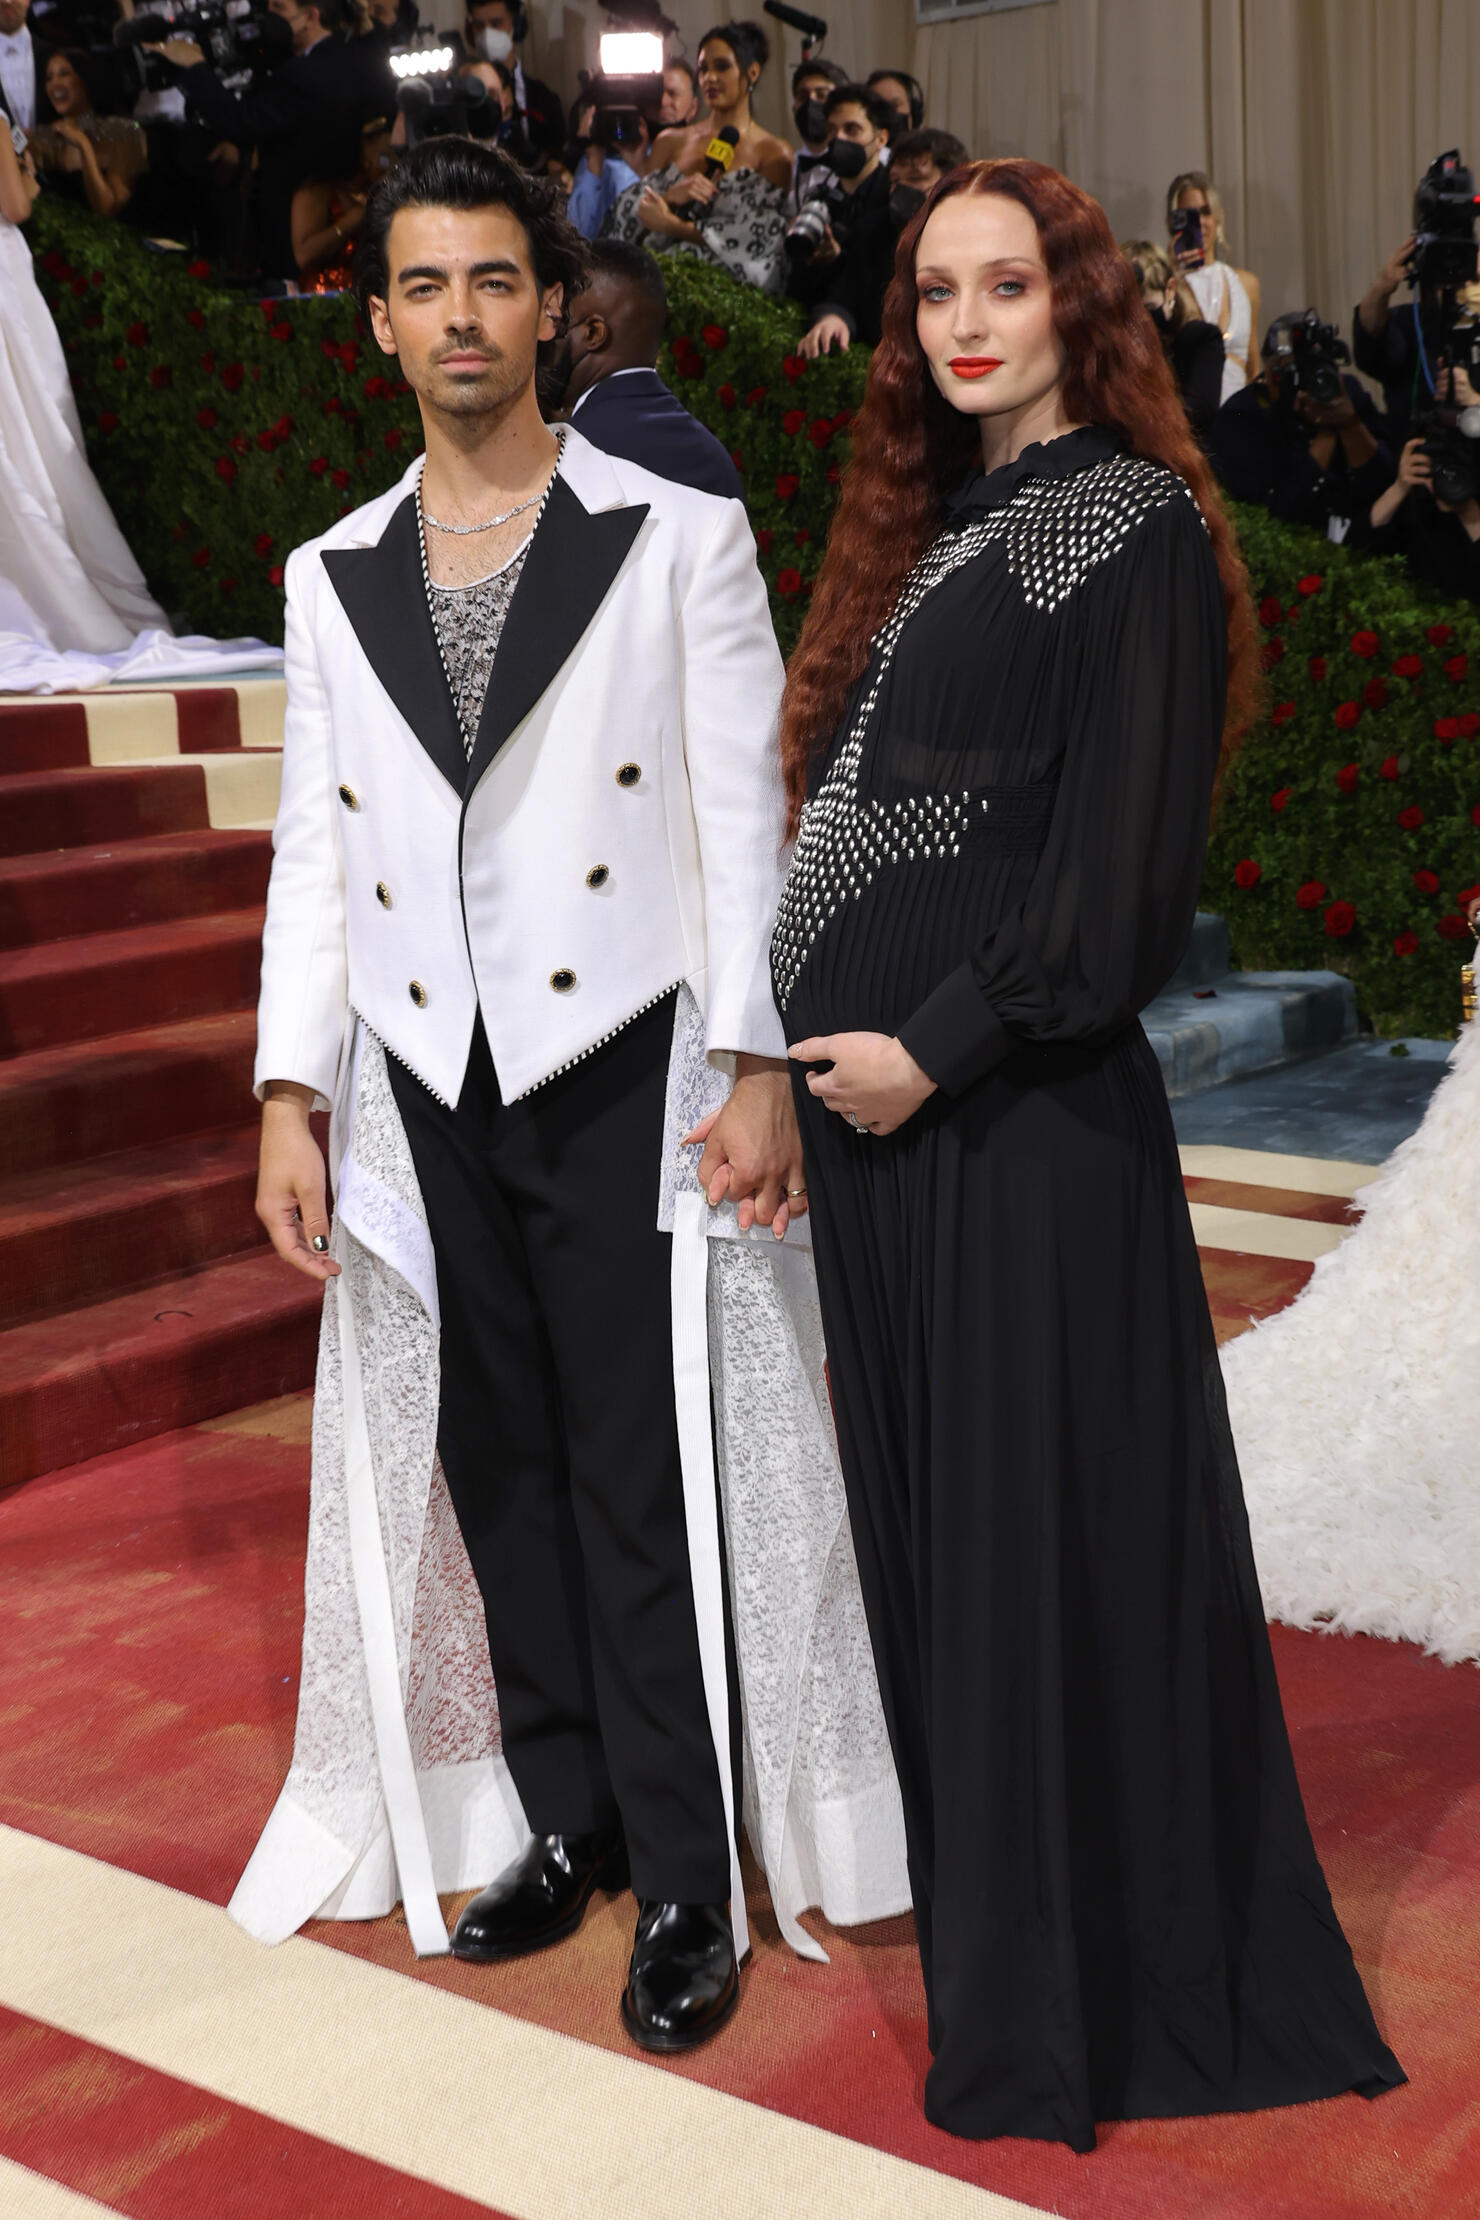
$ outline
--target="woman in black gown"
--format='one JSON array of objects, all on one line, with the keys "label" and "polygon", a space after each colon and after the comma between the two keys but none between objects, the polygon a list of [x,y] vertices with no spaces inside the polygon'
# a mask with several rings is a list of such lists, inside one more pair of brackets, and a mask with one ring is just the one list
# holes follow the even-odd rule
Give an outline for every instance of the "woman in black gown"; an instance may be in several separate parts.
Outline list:
[{"label": "woman in black gown", "polygon": [[1055,2138],[1089,2150],[1097,2121],[1243,2110],[1395,2085],[1403,2073],[1379,2036],[1315,1856],[1292,1763],[1259,1597],[1216,1354],[1162,1080],[1136,1016],[1179,962],[1192,925],[1226,706],[1248,715],[1253,639],[1241,566],[1136,287],[1097,205],[1041,164],[1006,160],[953,174],[906,232],[822,580],[789,679],[782,743],[795,807],[808,794],[773,948],[774,985],[794,1057],[830,1365],[857,1556],[905,1809],[931,2049],[926,2114],[959,2135]]}]

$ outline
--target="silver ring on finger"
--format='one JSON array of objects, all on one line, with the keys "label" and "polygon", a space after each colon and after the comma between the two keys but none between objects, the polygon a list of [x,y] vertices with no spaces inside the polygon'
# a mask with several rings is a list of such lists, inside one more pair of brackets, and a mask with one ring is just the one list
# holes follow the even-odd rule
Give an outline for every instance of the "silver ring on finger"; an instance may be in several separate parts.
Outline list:
[{"label": "silver ring on finger", "polygon": [[849,1110],[844,1113],[846,1120],[855,1131],[861,1132],[866,1130],[863,1123],[854,1111]]}]

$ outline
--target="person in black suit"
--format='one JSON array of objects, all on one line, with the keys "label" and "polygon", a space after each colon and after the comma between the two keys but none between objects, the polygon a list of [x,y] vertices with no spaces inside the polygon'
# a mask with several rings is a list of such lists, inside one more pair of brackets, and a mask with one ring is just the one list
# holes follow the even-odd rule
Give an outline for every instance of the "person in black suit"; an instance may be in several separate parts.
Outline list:
[{"label": "person in black suit", "polygon": [[269,14],[281,19],[291,43],[291,55],[240,97],[222,85],[196,42],[175,37],[153,50],[180,69],[180,83],[192,110],[216,132],[242,149],[256,148],[258,259],[265,274],[296,279],[291,227],[291,202],[326,138],[337,128],[395,114],[394,82],[382,39],[357,36],[354,13],[346,0],[269,0]]},{"label": "person in black suit", "polygon": [[55,47],[32,28],[28,20],[30,0],[0,0],[0,102],[13,123],[28,133],[39,123],[55,121],[55,112],[45,94],[45,71]]},{"label": "person in black suit", "polygon": [[570,305],[566,329],[543,386],[549,412],[562,412],[595,445],[616,458],[632,462],[668,480],[731,499],[744,500],[740,477],[723,444],[687,411],[658,376],[655,366],[667,319],[667,289],[654,256],[622,241],[602,239],[590,244],[591,279]]}]

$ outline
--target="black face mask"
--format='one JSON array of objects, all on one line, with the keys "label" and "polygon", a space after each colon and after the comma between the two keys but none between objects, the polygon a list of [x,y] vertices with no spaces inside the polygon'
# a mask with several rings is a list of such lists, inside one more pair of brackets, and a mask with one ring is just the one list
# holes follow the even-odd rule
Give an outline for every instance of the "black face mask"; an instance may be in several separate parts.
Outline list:
[{"label": "black face mask", "polygon": [[822,144],[826,137],[827,127],[825,111],[822,102],[813,95],[793,108],[794,120],[800,139],[806,144],[814,146]]},{"label": "black face mask", "polygon": [[863,147],[855,141],[836,138],[829,143],[827,150],[827,163],[835,175],[843,181],[859,177],[867,165],[868,158]]},{"label": "black face mask", "polygon": [[1161,304],[1149,307],[1149,313],[1153,322],[1160,332],[1164,332],[1170,328],[1170,322],[1166,310]]},{"label": "black face mask", "polygon": [[891,218],[897,227],[903,229],[924,204],[928,194],[918,189],[900,183],[892,189],[889,199],[889,207]]}]

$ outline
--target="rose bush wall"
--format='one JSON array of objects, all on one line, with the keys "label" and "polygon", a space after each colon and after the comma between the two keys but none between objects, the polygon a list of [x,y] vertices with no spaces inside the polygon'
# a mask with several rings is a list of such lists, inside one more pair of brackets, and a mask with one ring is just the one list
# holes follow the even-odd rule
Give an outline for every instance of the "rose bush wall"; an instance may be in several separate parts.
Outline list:
[{"label": "rose bush wall", "polygon": [[[1235,509],[1257,602],[1270,690],[1266,713],[1230,764],[1211,843],[1202,901],[1228,918],[1235,962],[1244,968],[1337,969],[1353,977],[1362,1013],[1380,1033],[1451,1034],[1459,1022],[1459,965],[1470,944],[1462,908],[1480,884],[1480,613],[1413,587],[1399,564],[1339,548],[1255,510]],[[149,253],[128,229],[43,198],[27,230],[67,354],[91,460],[159,599],[198,630],[282,638],[282,567],[290,548],[396,481],[421,444],[414,397],[360,330],[348,297],[258,303],[218,288],[204,266]],[[745,288],[694,256],[665,255],[671,337],[660,367],[686,405],[722,438],[738,463],[782,649],[794,645],[817,570],[868,358],[861,348],[808,365],[798,352],[800,311]]]}]

